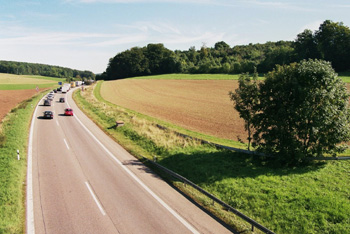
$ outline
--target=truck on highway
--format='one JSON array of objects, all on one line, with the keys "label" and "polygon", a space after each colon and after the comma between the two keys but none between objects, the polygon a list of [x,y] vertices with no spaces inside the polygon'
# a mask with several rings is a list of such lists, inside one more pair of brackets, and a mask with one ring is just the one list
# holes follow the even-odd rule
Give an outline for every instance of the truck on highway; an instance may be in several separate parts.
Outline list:
[{"label": "truck on highway", "polygon": [[67,83],[63,84],[61,92],[64,93],[66,93],[70,90],[71,84]]},{"label": "truck on highway", "polygon": [[81,86],[83,83],[83,81],[76,81],[75,84],[77,86]]}]

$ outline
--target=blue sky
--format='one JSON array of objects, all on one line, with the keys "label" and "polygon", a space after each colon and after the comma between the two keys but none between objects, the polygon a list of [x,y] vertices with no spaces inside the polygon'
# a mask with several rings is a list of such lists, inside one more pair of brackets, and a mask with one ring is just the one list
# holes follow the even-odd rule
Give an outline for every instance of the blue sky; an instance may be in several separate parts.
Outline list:
[{"label": "blue sky", "polygon": [[350,0],[335,0],[331,1],[317,0],[183,0],[0,0],[0,60],[7,60],[48,64],[101,73],[106,69],[109,59],[113,57],[118,53],[136,46],[142,47],[150,43],[162,43],[171,50],[188,50],[192,45],[198,49],[203,45],[212,48],[217,41],[224,41],[231,46],[253,43],[264,43],[268,41],[294,40],[297,34],[306,29],[317,30],[320,24],[327,19],[337,22],[343,22],[345,26],[350,26]]}]

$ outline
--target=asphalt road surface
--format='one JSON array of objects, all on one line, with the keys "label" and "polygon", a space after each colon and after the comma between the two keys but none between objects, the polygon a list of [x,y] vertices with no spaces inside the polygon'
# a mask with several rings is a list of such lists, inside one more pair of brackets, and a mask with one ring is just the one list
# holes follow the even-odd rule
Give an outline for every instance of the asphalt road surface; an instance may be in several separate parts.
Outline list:
[{"label": "asphalt road surface", "polygon": [[[66,94],[56,93],[51,106],[41,106],[44,101],[40,102],[34,117],[33,134],[31,150],[32,154],[33,211],[29,209],[28,214],[33,213],[33,217],[28,221],[27,232],[36,233],[167,233],[230,233],[230,231],[175,190],[142,164],[106,135],[90,120],[81,112],[72,100],[71,91]],[[41,117],[45,109],[54,111],[54,119],[45,119]],[[74,116],[63,116],[65,107],[71,107],[74,111]],[[66,103],[58,103],[60,97],[66,97]]]}]

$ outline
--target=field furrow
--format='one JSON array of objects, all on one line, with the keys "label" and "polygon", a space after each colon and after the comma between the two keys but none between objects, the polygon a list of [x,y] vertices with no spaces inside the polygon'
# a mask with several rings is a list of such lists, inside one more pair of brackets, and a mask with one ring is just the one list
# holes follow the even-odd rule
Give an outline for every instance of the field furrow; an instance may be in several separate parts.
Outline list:
[{"label": "field furrow", "polygon": [[234,109],[227,92],[235,90],[238,86],[238,82],[234,80],[156,80],[124,79],[126,80],[107,81],[102,84],[101,92],[101,96],[110,102],[129,109],[170,122],[190,130],[207,134],[222,138],[235,140],[239,137],[244,140],[247,136],[244,130],[244,122],[239,118],[239,114]]}]

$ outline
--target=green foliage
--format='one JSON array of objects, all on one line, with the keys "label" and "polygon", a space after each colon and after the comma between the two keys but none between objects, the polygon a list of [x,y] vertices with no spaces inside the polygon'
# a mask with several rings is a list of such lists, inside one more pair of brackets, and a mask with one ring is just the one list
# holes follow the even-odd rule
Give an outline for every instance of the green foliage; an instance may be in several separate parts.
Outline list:
[{"label": "green foliage", "polygon": [[186,51],[170,51],[161,44],[148,44],[145,48],[134,47],[118,54],[113,58],[110,59],[107,69],[103,74],[97,76],[97,80],[109,80],[139,76],[166,74],[172,73],[209,74],[236,74],[244,72],[253,72],[256,66],[262,72],[266,72],[270,70],[277,64],[285,64],[294,61],[293,43],[281,41],[275,43],[271,42],[263,44],[251,44],[247,46],[236,46],[230,49],[229,45],[222,41],[215,44],[215,48],[208,48],[204,46],[197,50],[193,47]]},{"label": "green foliage", "polygon": [[[350,192],[350,178],[348,174],[350,167],[350,161],[337,161],[326,163],[310,164],[306,166],[296,167],[282,167],[274,161],[267,163],[256,157],[215,148],[208,145],[196,144],[189,144],[182,147],[164,146],[149,138],[140,130],[130,131],[137,126],[126,125],[121,128],[108,128],[111,124],[109,118],[101,117],[95,118],[95,115],[103,115],[116,114],[119,110],[111,104],[112,111],[102,103],[109,106],[108,102],[99,103],[83,101],[84,109],[87,113],[92,107],[94,119],[106,131],[131,152],[137,152],[143,155],[157,156],[159,163],[194,182],[204,189],[230,205],[277,233],[299,234],[304,233],[345,233],[349,230],[350,206],[348,199]],[[242,221],[234,219],[234,215],[230,216],[219,207],[216,214],[237,226],[237,222]],[[148,121],[146,129],[153,125],[154,120],[150,121],[143,116],[127,111],[130,113],[126,120],[133,116],[138,119]],[[204,204],[206,208],[213,210],[213,201],[202,199],[200,204]],[[242,227],[239,231],[248,233],[249,226]],[[158,137],[166,138],[166,132],[159,132]],[[79,97],[80,102],[82,92],[74,93],[74,98]],[[124,136],[137,142],[129,142],[123,141]],[[190,186],[181,186],[188,192]],[[200,201],[196,195],[192,195],[196,201]],[[146,138],[148,138],[146,143],[140,144]],[[99,95],[98,100],[104,101]],[[98,86],[94,90],[98,93]],[[114,133],[122,133],[115,136]],[[138,150],[141,146],[144,150]]]},{"label": "green foliage", "polygon": [[343,71],[348,71],[350,68],[350,27],[344,26],[342,22],[338,23],[327,20],[320,25],[319,29],[312,33],[311,30],[306,30],[298,35],[295,44],[295,50],[297,54],[299,59],[316,58],[321,59],[332,62],[332,65],[338,72]]},{"label": "green foliage", "polygon": [[237,90],[237,99],[240,98],[250,104],[252,99],[255,100],[258,92],[258,100],[253,103],[252,107],[249,106],[249,113],[253,112],[253,116],[246,117],[245,112],[248,110],[240,108],[240,102],[236,103],[236,109],[239,110],[245,121],[253,124],[255,130],[253,144],[260,150],[269,154],[278,156],[280,160],[286,163],[294,163],[302,161],[305,157],[319,156],[326,154],[336,155],[338,153],[343,152],[345,148],[339,144],[350,140],[350,113],[348,105],[349,96],[343,82],[337,76],[329,62],[318,60],[305,60],[297,64],[292,64],[283,66],[279,66],[273,71],[267,74],[265,81],[260,84],[258,90],[254,90],[252,96],[248,95],[245,89]]},{"label": "green foliage", "polygon": [[52,77],[65,78],[70,78],[75,77],[78,75],[83,78],[88,79],[95,79],[95,74],[89,71],[81,71],[73,69],[56,66],[47,65],[43,64],[27,63],[23,62],[5,61],[0,61],[0,73],[7,73],[21,75],[36,75]]},{"label": "green foliage", "polygon": [[191,154],[179,154],[168,157],[160,161],[161,164],[187,178],[235,208],[277,233],[299,234],[320,233],[346,233],[350,227],[349,218],[350,218],[348,196],[350,189],[348,185],[349,179],[347,172],[350,168],[350,162],[346,161],[292,168],[282,168],[278,166],[265,165],[257,158],[221,150],[195,151]]},{"label": "green foliage", "polygon": [[239,78],[239,85],[238,89],[234,92],[229,92],[230,99],[234,102],[234,107],[239,113],[241,118],[243,118],[245,122],[245,129],[248,133],[248,150],[250,150],[250,144],[252,139],[253,125],[253,118],[256,114],[256,108],[255,108],[259,101],[258,96],[259,93],[257,81],[259,75],[255,72],[252,78],[250,77],[248,73],[242,74]]},{"label": "green foliage", "polygon": [[164,44],[149,44],[143,48],[135,47],[118,54],[113,58],[110,59],[107,69],[103,74],[97,76],[97,80],[111,80],[139,76],[166,74],[174,73],[207,74],[239,74],[248,72],[252,73],[256,67],[260,73],[265,73],[272,70],[276,64],[283,65],[309,58],[314,59],[322,59],[331,62],[337,72],[342,72],[350,70],[350,29],[342,23],[336,23],[326,20],[315,33],[308,29],[297,35],[296,41],[288,41],[268,42],[261,44],[238,45],[231,47],[223,41],[215,43],[214,48],[209,48],[204,45],[198,50],[193,46],[184,51],[176,50],[174,52],[164,47]]},{"label": "green foliage", "polygon": [[147,47],[140,48],[138,47],[134,47],[129,50],[127,50],[116,55],[114,58],[110,59],[108,66],[105,73],[97,79],[104,79],[108,80],[124,78],[136,76],[163,74],[168,73],[173,73],[180,72],[180,67],[178,62],[175,58],[174,52],[164,47],[163,44],[148,44]]}]

